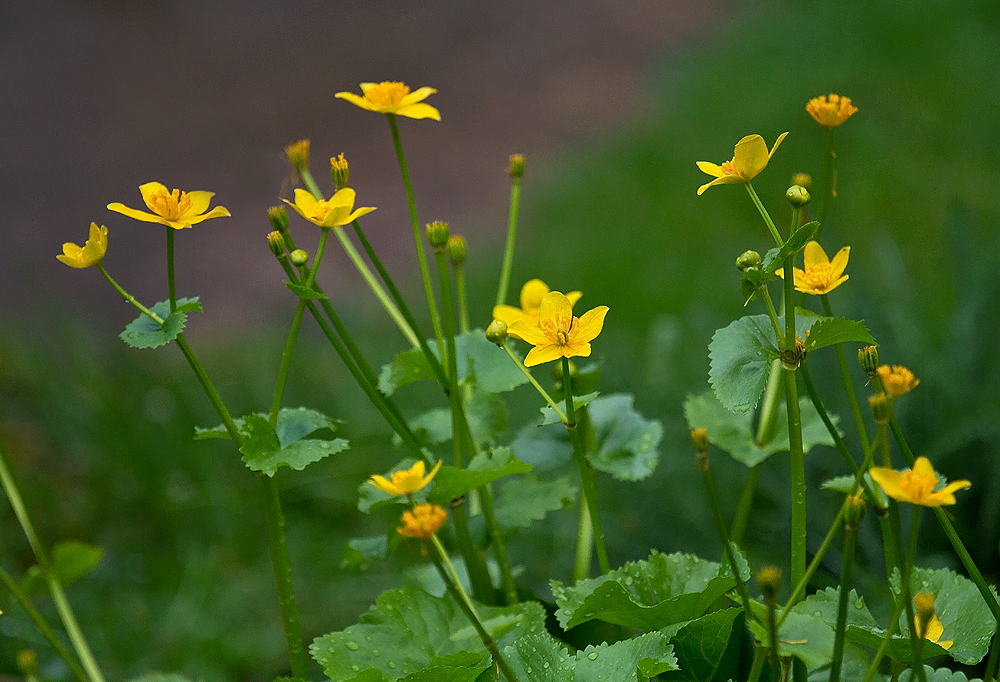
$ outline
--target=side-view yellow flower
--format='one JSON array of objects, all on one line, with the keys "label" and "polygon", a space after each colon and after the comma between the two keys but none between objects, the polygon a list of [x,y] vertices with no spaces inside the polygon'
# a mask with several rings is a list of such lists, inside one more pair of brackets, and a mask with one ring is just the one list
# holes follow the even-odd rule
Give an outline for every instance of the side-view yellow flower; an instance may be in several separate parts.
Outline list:
[{"label": "side-view yellow flower", "polygon": [[356,194],[353,189],[344,187],[338,191],[328,200],[317,200],[309,191],[299,188],[294,191],[295,203],[283,200],[302,216],[316,225],[327,228],[349,224],[359,217],[375,210],[375,207],[361,207],[355,210],[353,208]]},{"label": "side-view yellow flower", "polygon": [[935,643],[945,649],[949,649],[954,641],[940,639],[943,634],[943,625],[935,612],[935,604],[933,595],[928,592],[918,592],[914,597],[916,612],[914,619],[915,630],[918,637]]},{"label": "side-view yellow flower", "polygon": [[414,506],[412,510],[407,510],[402,513],[401,520],[404,525],[396,529],[401,536],[428,540],[439,530],[447,518],[447,512],[441,506],[434,504],[419,504]]},{"label": "side-view yellow flower", "polygon": [[784,132],[778,138],[769,152],[766,143],[760,135],[748,135],[741,139],[735,146],[733,160],[724,162],[721,166],[710,162],[701,161],[697,162],[698,168],[716,179],[698,188],[698,196],[712,186],[723,184],[736,184],[747,183],[759,174],[767,165],[771,157],[788,133]]},{"label": "side-view yellow flower", "polygon": [[436,89],[424,86],[411,93],[409,86],[400,82],[386,81],[379,83],[360,83],[363,96],[348,92],[337,92],[335,97],[344,99],[364,109],[385,114],[392,114],[417,119],[430,118],[441,121],[438,110],[422,101],[432,94],[437,93]]},{"label": "side-view yellow flower", "polygon": [[939,481],[929,460],[924,457],[918,457],[915,461],[912,469],[901,473],[886,467],[872,467],[869,471],[870,477],[880,485],[888,496],[899,501],[930,507],[937,507],[956,504],[956,499],[953,493],[958,490],[970,488],[971,484],[968,480],[953,481],[940,490],[934,491]]},{"label": "side-view yellow flower", "polygon": [[231,216],[226,208],[219,206],[213,208],[206,213],[214,193],[205,191],[184,192],[175,188],[170,192],[163,184],[156,182],[149,182],[139,187],[143,200],[152,213],[130,208],[119,202],[110,203],[106,208],[140,221],[158,223],[171,227],[176,230],[187,228],[211,218]]},{"label": "side-view yellow flower", "polygon": [[852,105],[850,98],[831,93],[829,95],[812,98],[806,105],[806,110],[817,123],[830,130],[842,124],[852,115],[857,112],[858,108]]},{"label": "side-view yellow flower", "polygon": [[[830,292],[848,279],[849,275],[843,275],[849,260],[850,247],[843,247],[831,261],[818,242],[808,241],[804,249],[804,270],[797,268],[793,268],[793,278],[795,289],[806,294],[822,295]],[[784,279],[783,269],[777,269],[776,274]]]},{"label": "side-view yellow flower", "polygon": [[[493,318],[501,321],[509,326],[522,319],[534,326],[538,325],[539,312],[542,300],[551,290],[547,284],[541,280],[536,278],[528,281],[522,288],[520,294],[520,308],[504,304],[497,306],[493,309]],[[567,298],[573,306],[581,298],[582,292],[574,291],[566,294]]]},{"label": "side-view yellow flower", "polygon": [[540,304],[538,325],[536,326],[523,319],[515,322],[508,327],[508,333],[533,345],[524,362],[526,366],[533,366],[565,357],[588,357],[591,353],[590,342],[601,333],[605,317],[609,309],[605,306],[598,306],[578,318],[572,315],[572,304],[567,296],[559,292],[550,292],[543,297]]},{"label": "side-view yellow flower", "polygon": [[915,388],[921,382],[915,376],[911,370],[904,366],[900,365],[882,365],[877,368],[877,372],[881,381],[886,394],[892,398],[897,398],[907,393]]},{"label": "side-view yellow flower", "polygon": [[89,238],[83,247],[68,242],[63,244],[63,253],[55,257],[60,261],[71,267],[79,269],[90,267],[99,264],[105,255],[108,244],[108,228],[92,222],[89,231]]},{"label": "side-view yellow flower", "polygon": [[368,482],[377,489],[391,495],[410,495],[422,489],[433,479],[442,465],[443,460],[439,460],[432,470],[425,476],[425,465],[422,460],[416,462],[411,468],[391,473],[391,481],[380,475],[373,475],[369,478]]}]

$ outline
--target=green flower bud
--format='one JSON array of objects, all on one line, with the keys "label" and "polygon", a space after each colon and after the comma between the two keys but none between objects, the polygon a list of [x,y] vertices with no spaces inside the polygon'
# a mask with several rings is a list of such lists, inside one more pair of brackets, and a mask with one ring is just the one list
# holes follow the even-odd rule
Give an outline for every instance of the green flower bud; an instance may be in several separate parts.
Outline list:
[{"label": "green flower bud", "polygon": [[282,233],[287,232],[289,225],[289,218],[286,210],[284,206],[275,206],[267,209],[268,218],[274,230]]},{"label": "green flower bud", "polygon": [[331,175],[337,191],[349,185],[348,184],[350,175],[348,162],[345,158],[343,152],[336,157],[331,157]]},{"label": "green flower bud", "polygon": [[806,188],[800,185],[792,185],[786,192],[786,197],[794,207],[798,207],[800,208],[808,204],[811,198],[810,194]]},{"label": "green flower bud", "polygon": [[426,234],[430,245],[436,249],[442,249],[446,246],[449,236],[449,228],[447,223],[440,221],[435,221],[426,225]]},{"label": "green flower bud", "polygon": [[487,328],[485,332],[485,336],[487,340],[500,346],[507,338],[507,324],[500,320],[494,319]]},{"label": "green flower bud", "polygon": [[747,250],[736,259],[735,265],[739,270],[744,271],[748,268],[753,267],[759,267],[762,263],[762,259],[759,253],[753,250]]},{"label": "green flower bud", "polygon": [[860,494],[848,497],[844,524],[846,529],[857,530],[864,517],[866,509],[866,503],[862,495]]},{"label": "green flower bud", "polygon": [[869,404],[875,420],[879,424],[887,424],[891,415],[892,410],[892,406],[887,396],[883,392],[869,397]]},{"label": "green flower bud", "polygon": [[307,263],[309,258],[308,254],[305,250],[297,249],[292,251],[290,255],[290,259],[293,264],[297,266],[301,266]]},{"label": "green flower bud", "polygon": [[515,180],[519,180],[523,177],[524,171],[525,157],[520,154],[514,154],[509,157],[509,163],[508,172],[511,178]]},{"label": "green flower bud", "polygon": [[297,169],[308,168],[310,157],[310,141],[307,139],[302,139],[287,146],[285,149],[286,158],[291,165]]},{"label": "green flower bud", "polygon": [[285,256],[285,244],[283,235],[278,231],[272,231],[267,236],[268,246],[277,259]]},{"label": "green flower bud", "polygon": [[862,347],[858,352],[858,360],[861,367],[868,377],[872,377],[877,374],[877,370],[879,366],[879,359],[877,347],[873,345]]},{"label": "green flower bud", "polygon": [[760,590],[766,601],[771,602],[775,601],[781,588],[782,580],[782,573],[779,568],[772,566],[765,566],[756,574],[756,581]]},{"label": "green flower bud", "polygon": [[701,454],[707,453],[709,448],[709,442],[707,429],[703,427],[690,430],[691,441],[696,453]]},{"label": "green flower bud", "polygon": [[465,238],[461,235],[453,235],[448,238],[447,245],[447,250],[450,260],[456,265],[460,265],[466,260],[468,253],[468,247]]}]

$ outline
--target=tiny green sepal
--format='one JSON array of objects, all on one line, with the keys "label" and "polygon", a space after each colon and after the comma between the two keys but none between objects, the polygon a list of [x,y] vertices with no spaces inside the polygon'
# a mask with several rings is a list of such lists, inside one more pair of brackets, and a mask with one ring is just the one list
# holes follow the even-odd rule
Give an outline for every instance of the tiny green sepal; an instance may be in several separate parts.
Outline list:
[{"label": "tiny green sepal", "polygon": [[285,286],[298,296],[303,299],[309,300],[318,299],[326,300],[328,297],[324,294],[311,287],[308,287],[303,284],[286,281],[284,282]]},{"label": "tiny green sepal", "polygon": [[127,345],[139,349],[160,347],[174,340],[184,329],[188,312],[203,312],[198,297],[177,299],[175,311],[170,314],[170,301],[164,301],[158,302],[151,308],[152,312],[163,319],[162,326],[144,313],[140,314],[133,322],[129,323],[119,336]]}]

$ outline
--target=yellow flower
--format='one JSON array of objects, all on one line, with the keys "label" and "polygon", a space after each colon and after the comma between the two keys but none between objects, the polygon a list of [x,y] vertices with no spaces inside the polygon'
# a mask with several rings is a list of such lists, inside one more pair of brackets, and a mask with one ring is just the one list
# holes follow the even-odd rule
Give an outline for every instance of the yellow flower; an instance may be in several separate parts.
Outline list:
[{"label": "yellow flower", "polygon": [[941,641],[940,638],[943,634],[943,626],[935,612],[934,596],[928,592],[920,592],[915,595],[916,614],[914,618],[915,631],[919,637],[935,643],[945,649],[949,649],[954,642],[949,640]]},{"label": "yellow flower", "polygon": [[857,112],[857,108],[852,105],[850,98],[840,96],[832,93],[827,96],[821,96],[813,98],[806,104],[806,110],[817,123],[830,130],[842,124],[852,115]]},{"label": "yellow flower", "polygon": [[[498,305],[493,310],[493,319],[502,321],[509,326],[518,321],[523,320],[537,327],[542,299],[551,291],[547,284],[537,278],[528,281],[522,288],[520,294],[520,308],[508,305]],[[582,296],[581,292],[574,291],[565,295],[573,306]]]},{"label": "yellow flower", "polygon": [[[832,261],[828,257],[818,242],[810,241],[804,247],[804,262],[805,270],[793,268],[793,277],[795,289],[803,293],[819,295],[828,293],[847,280],[849,276],[843,274],[848,262],[850,247],[844,247],[837,253]],[[776,274],[783,278],[784,274],[783,269],[776,269]]]},{"label": "yellow flower", "polygon": [[697,161],[698,168],[716,179],[698,188],[698,196],[712,186],[723,184],[736,184],[747,183],[759,174],[767,165],[771,157],[788,133],[784,132],[778,138],[769,152],[766,143],[760,135],[747,135],[736,144],[733,159],[725,162],[720,166],[710,162]]},{"label": "yellow flower", "polygon": [[140,221],[158,223],[171,227],[177,230],[190,227],[210,218],[231,216],[226,208],[218,206],[205,213],[214,194],[206,191],[196,191],[186,192],[176,189],[168,192],[165,186],[157,182],[149,182],[139,187],[143,200],[152,213],[130,208],[118,202],[109,204],[106,208]]},{"label": "yellow flower", "polygon": [[55,256],[57,259],[71,267],[79,269],[90,267],[99,264],[105,255],[108,244],[108,228],[92,222],[90,226],[89,238],[83,247],[68,242],[63,244],[63,254]]},{"label": "yellow flower", "polygon": [[929,460],[924,457],[918,457],[915,461],[912,469],[901,473],[886,467],[872,467],[869,471],[870,477],[879,484],[888,496],[899,501],[930,507],[938,507],[957,503],[953,492],[971,487],[971,482],[967,480],[953,481],[939,491],[934,490],[939,481]]},{"label": "yellow flower", "polygon": [[430,473],[425,476],[425,465],[422,460],[416,462],[412,467],[406,470],[397,471],[391,474],[391,481],[380,475],[374,475],[369,478],[368,482],[380,491],[393,495],[410,495],[422,489],[433,479],[442,465],[443,460],[439,460]]},{"label": "yellow flower", "polygon": [[897,398],[907,393],[917,386],[921,382],[915,376],[911,370],[904,366],[900,365],[882,365],[877,368],[877,372],[881,381],[886,394],[893,398]]},{"label": "yellow flower", "polygon": [[353,210],[355,198],[355,190],[348,188],[339,189],[329,200],[318,200],[309,192],[300,188],[295,190],[295,202],[284,201],[303,217],[316,225],[327,228],[346,225],[363,215],[375,210],[375,207],[363,207]]},{"label": "yellow flower", "polygon": [[344,99],[364,109],[385,114],[392,114],[417,119],[430,118],[440,121],[440,114],[436,108],[421,102],[429,96],[437,92],[434,88],[422,87],[411,93],[408,86],[400,82],[385,81],[380,83],[360,83],[363,96],[348,92],[337,92],[335,97]]},{"label": "yellow flower", "polygon": [[524,319],[515,322],[508,327],[508,333],[536,346],[529,351],[524,364],[530,367],[564,357],[588,357],[591,353],[590,342],[601,333],[605,316],[609,310],[607,306],[600,306],[589,311],[579,318],[572,315],[572,304],[567,296],[559,292],[550,292],[543,297],[540,303],[538,325],[536,326]]},{"label": "yellow flower", "polygon": [[441,506],[434,504],[419,504],[414,506],[412,510],[407,510],[402,513],[401,520],[404,525],[398,528],[396,532],[405,537],[411,537],[426,540],[431,538],[440,528],[447,518],[447,512]]}]

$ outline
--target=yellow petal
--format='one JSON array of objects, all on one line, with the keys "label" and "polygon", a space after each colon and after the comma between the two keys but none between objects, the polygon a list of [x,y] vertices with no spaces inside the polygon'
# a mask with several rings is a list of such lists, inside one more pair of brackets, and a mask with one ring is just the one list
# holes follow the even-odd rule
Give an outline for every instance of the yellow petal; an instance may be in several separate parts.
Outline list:
[{"label": "yellow petal", "polygon": [[559,315],[572,315],[572,305],[567,297],[560,292],[550,292],[543,297],[540,304],[539,313],[539,320],[551,319]]},{"label": "yellow petal", "polygon": [[196,215],[179,222],[183,222],[185,227],[189,227],[211,218],[222,217],[230,217],[230,212],[225,207],[217,206],[207,213],[200,215]]},{"label": "yellow petal", "polygon": [[558,345],[552,344],[543,346],[536,346],[530,350],[525,359],[524,363],[527,368],[562,358],[562,354]]},{"label": "yellow petal", "polygon": [[214,193],[206,191],[191,191],[186,194],[190,202],[189,208],[184,214],[178,217],[182,220],[190,216],[195,216],[203,213],[207,210]]},{"label": "yellow petal", "polygon": [[529,281],[522,287],[519,298],[522,311],[529,311],[533,309],[539,309],[542,300],[551,290],[547,284],[541,280],[536,278]]},{"label": "yellow petal", "polygon": [[169,194],[169,190],[162,183],[156,182],[151,182],[140,185],[139,189],[143,199],[149,209],[155,213],[156,209],[151,199],[154,194],[161,192]]},{"label": "yellow petal", "polygon": [[804,254],[804,264],[807,271],[812,267],[818,265],[825,265],[830,263],[829,258],[817,241],[810,241],[805,245]]},{"label": "yellow petal", "polygon": [[535,346],[549,345],[551,341],[539,327],[521,319],[508,326],[508,335],[513,336]]},{"label": "yellow petal", "polygon": [[[599,335],[603,328],[604,319],[609,309],[607,306],[599,306],[589,311],[579,318],[579,326],[576,334],[570,342],[577,343],[588,343]],[[589,356],[589,347],[587,354]]]},{"label": "yellow petal", "polygon": [[359,207],[348,216],[344,224],[349,224],[358,218],[371,212],[377,209],[374,207]]},{"label": "yellow petal", "polygon": [[[343,99],[361,108],[371,111],[376,111],[376,109],[372,103],[362,97],[350,92],[340,92],[335,94],[335,97]],[[366,84],[362,84],[363,88]]]},{"label": "yellow petal", "polygon": [[439,112],[436,108],[424,103],[416,104],[399,108],[395,113],[398,115],[415,119],[421,119],[428,118],[440,121],[441,117]]},{"label": "yellow petal", "polygon": [[766,167],[769,157],[766,143],[761,136],[756,134],[746,136],[739,141],[735,147],[732,164],[738,175],[742,176],[744,181],[753,178]]},{"label": "yellow petal", "polygon": [[560,355],[568,358],[575,357],[588,357],[591,355],[592,349],[590,342],[583,342],[575,341],[562,346],[560,350]]},{"label": "yellow petal", "polygon": [[501,321],[508,325],[508,334],[511,334],[509,327],[523,318],[523,313],[521,309],[505,304],[503,305],[495,306],[492,313],[493,318]]},{"label": "yellow petal", "polygon": [[391,495],[398,494],[395,486],[387,479],[383,476],[375,474],[371,476],[368,481],[372,486],[381,491]]},{"label": "yellow petal", "polygon": [[423,86],[414,91],[410,92],[401,99],[400,104],[401,107],[409,106],[422,101],[432,94],[436,94],[437,90],[431,87]]},{"label": "yellow petal", "polygon": [[161,216],[130,208],[119,202],[115,202],[107,205],[108,209],[119,213],[140,221],[158,223],[164,224]]},{"label": "yellow petal", "polygon": [[831,278],[839,278],[843,273],[848,263],[849,257],[850,247],[843,247],[834,257],[831,262]]},{"label": "yellow petal", "polygon": [[775,143],[771,149],[768,155],[769,160],[773,155],[781,143],[785,138],[789,132],[784,132],[778,137]]},{"label": "yellow petal", "polygon": [[901,480],[901,474],[887,467],[873,467],[868,470],[871,478],[877,482],[883,489],[888,496],[899,501],[911,501],[908,494],[903,490],[900,484]]},{"label": "yellow petal", "polygon": [[737,175],[725,175],[699,187],[697,194],[700,195],[710,187],[712,186],[726,184],[740,184],[746,181]]},{"label": "yellow petal", "polygon": [[578,291],[575,291],[566,293],[566,297],[571,302],[571,306],[575,306],[575,303],[579,301],[582,296],[582,292]]},{"label": "yellow petal", "polygon": [[696,163],[698,168],[705,173],[714,177],[724,177],[726,174],[719,165],[710,162],[698,161]]}]

